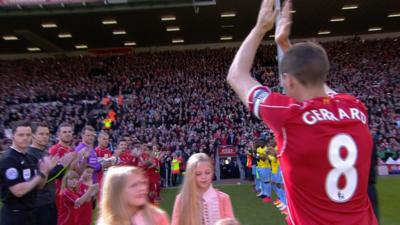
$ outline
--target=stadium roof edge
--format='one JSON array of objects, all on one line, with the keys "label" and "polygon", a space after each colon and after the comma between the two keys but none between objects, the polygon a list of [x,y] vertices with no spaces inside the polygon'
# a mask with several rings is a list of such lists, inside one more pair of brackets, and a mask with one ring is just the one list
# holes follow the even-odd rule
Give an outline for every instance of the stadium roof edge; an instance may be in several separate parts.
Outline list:
[{"label": "stadium roof edge", "polygon": [[[0,13],[0,17],[26,16],[51,15],[75,14],[90,13],[99,13],[104,12],[111,13],[109,12],[128,11],[142,10],[163,9],[173,8],[188,7],[194,7],[215,5],[217,1],[213,0],[198,2],[194,1],[181,2],[161,3],[157,3],[145,5],[134,4],[130,3],[122,4],[110,4],[92,7],[82,7],[76,8],[72,7],[50,8],[42,8],[40,9],[36,8],[32,8],[20,10],[16,9],[4,10]],[[0,9],[7,7],[0,5]]]},{"label": "stadium roof edge", "polygon": [[[134,47],[134,52],[151,52],[174,51],[192,50],[199,49],[214,49],[231,47],[235,48],[240,46],[241,42],[231,42],[229,43],[215,43],[201,44],[187,45],[165,46],[139,47]],[[296,39],[290,39],[293,43],[305,41],[310,40],[315,40],[322,43],[326,42],[335,41],[339,41],[348,39],[356,37],[366,40],[380,39],[400,37],[400,32],[395,32],[391,33],[383,33],[360,35],[339,36],[325,37],[315,37]],[[40,53],[33,53],[11,54],[0,54],[0,60],[15,60],[19,59],[40,58],[63,57],[75,57],[89,55],[89,53],[85,51],[70,51],[72,52]],[[264,45],[273,44],[273,39],[262,42]]]}]

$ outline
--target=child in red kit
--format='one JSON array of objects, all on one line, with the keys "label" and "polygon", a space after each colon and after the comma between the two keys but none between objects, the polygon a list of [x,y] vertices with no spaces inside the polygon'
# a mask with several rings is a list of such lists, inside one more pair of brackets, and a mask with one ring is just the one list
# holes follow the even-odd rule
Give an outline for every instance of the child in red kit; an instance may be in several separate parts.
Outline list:
[{"label": "child in red kit", "polygon": [[88,188],[86,192],[82,192],[81,188],[79,186],[79,175],[75,171],[71,170],[66,175],[63,180],[62,186],[60,194],[60,203],[58,211],[58,225],[74,225],[79,224],[78,222],[80,218],[81,206],[86,202],[91,200],[92,195],[96,193],[98,189],[98,185],[93,185]]},{"label": "child in red kit", "polygon": [[[89,225],[92,223],[93,205],[93,198],[94,200],[96,196],[96,192],[92,192],[92,194],[86,202],[85,202],[80,206],[77,218],[77,225]],[[79,192],[84,193],[88,192],[90,187],[93,186],[93,181],[92,176],[94,171],[92,167],[87,167],[83,172],[80,178],[79,185]]]}]

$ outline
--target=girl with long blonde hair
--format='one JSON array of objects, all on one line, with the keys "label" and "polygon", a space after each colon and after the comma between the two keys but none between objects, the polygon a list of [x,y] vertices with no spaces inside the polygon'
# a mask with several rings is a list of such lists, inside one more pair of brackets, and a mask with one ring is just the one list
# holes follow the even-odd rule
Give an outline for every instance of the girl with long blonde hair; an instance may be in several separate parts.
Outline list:
[{"label": "girl with long blonde hair", "polygon": [[226,194],[213,188],[212,183],[214,172],[213,161],[209,156],[203,153],[198,153],[191,156],[188,160],[186,169],[186,173],[180,193],[176,198],[172,218],[172,225],[214,225],[218,220],[228,218],[234,218],[231,201],[229,195]]},{"label": "girl with long blonde hair", "polygon": [[97,225],[169,225],[169,221],[165,212],[158,208],[150,204],[148,200],[149,186],[148,180],[145,176],[144,172],[139,168],[131,166],[123,166],[119,167],[111,167],[106,173],[102,189],[102,194],[100,206],[100,213]]}]

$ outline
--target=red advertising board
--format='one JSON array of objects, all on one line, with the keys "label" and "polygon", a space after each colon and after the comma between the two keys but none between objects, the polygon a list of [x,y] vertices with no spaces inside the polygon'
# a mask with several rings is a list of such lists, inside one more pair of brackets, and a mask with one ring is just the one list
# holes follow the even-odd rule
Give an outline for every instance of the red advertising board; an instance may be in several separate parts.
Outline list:
[{"label": "red advertising board", "polygon": [[236,157],[237,155],[237,151],[235,146],[229,145],[223,145],[225,146],[220,146],[219,149],[219,156],[222,157]]}]

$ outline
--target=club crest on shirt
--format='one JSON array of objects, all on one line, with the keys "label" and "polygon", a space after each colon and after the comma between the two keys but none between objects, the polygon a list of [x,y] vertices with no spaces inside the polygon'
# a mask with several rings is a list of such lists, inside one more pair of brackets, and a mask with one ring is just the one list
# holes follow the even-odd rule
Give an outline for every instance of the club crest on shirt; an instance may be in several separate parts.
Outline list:
[{"label": "club crest on shirt", "polygon": [[15,180],[18,176],[18,172],[16,168],[10,168],[8,169],[7,169],[5,174],[7,179],[10,180]]},{"label": "club crest on shirt", "polygon": [[328,98],[324,98],[323,100],[323,104],[327,105],[330,104],[330,99]]},{"label": "club crest on shirt", "polygon": [[31,177],[31,170],[29,169],[24,169],[23,172],[23,177],[25,181],[28,181]]},{"label": "club crest on shirt", "polygon": [[339,191],[338,194],[338,199],[342,200],[346,198],[345,197],[344,194]]}]

